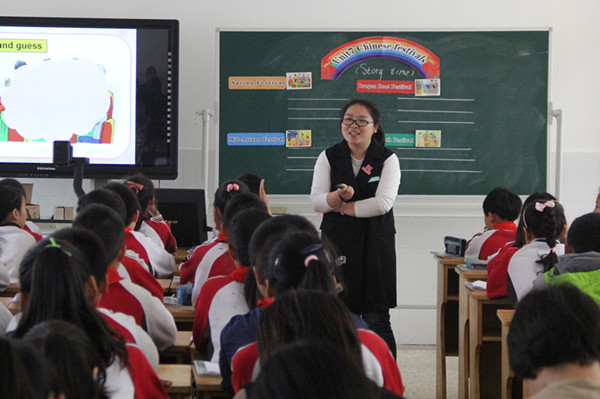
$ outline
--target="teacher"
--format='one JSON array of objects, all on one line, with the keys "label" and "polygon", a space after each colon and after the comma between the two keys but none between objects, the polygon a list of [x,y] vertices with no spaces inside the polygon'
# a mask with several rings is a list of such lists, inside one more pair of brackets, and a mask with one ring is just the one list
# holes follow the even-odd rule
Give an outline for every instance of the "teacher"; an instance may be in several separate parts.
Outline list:
[{"label": "teacher", "polygon": [[380,121],[380,113],[375,104],[366,99],[353,99],[341,109],[341,129],[344,140],[320,153],[315,165],[311,191],[311,203],[315,211],[324,213],[321,228],[323,234],[336,245],[345,262],[342,266],[344,289],[342,298],[352,312],[361,316],[370,328],[384,339],[395,358],[396,346],[393,332],[391,328],[389,309],[396,306],[396,267],[394,218],[392,208],[397,194],[401,176],[398,158],[392,151],[384,147],[385,140]]}]

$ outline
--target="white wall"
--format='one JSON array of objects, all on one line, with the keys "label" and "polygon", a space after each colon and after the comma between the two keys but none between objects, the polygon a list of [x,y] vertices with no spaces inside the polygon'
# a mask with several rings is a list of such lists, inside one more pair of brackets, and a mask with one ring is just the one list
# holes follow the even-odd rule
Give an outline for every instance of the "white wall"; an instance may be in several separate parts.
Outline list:
[{"label": "white wall", "polygon": [[[371,1],[343,0],[293,2],[281,0],[225,0],[217,1],[195,0],[110,0],[83,2],[76,0],[56,0],[51,2],[2,0],[2,15],[23,16],[153,18],[179,19],[181,28],[180,87],[180,167],[178,180],[160,182],[162,187],[200,188],[202,161],[202,137],[201,122],[195,114],[203,109],[216,110],[216,28],[395,30],[498,29],[552,28],[551,55],[551,98],[555,108],[564,110],[563,139],[563,165],[561,195],[569,220],[592,209],[600,182],[600,140],[597,135],[600,124],[600,46],[596,45],[600,34],[597,18],[600,13],[600,3],[594,0],[515,0],[494,2],[475,0],[423,0],[418,2],[399,0],[375,0]],[[399,309],[393,312],[394,327],[400,343],[434,343],[435,329],[435,266],[429,251],[441,249],[444,234],[467,237],[482,227],[480,197],[446,197],[404,196],[399,198],[395,207],[399,258],[398,277]],[[34,201],[41,204],[42,216],[49,216],[54,205],[73,205],[74,199],[69,182],[65,180],[35,181]],[[286,206],[289,211],[305,214],[317,223],[319,218],[307,208],[305,198],[300,196],[282,197],[274,196],[271,200],[273,206]],[[211,153],[213,157],[217,120],[211,122]],[[208,192],[214,191],[214,181],[210,181]],[[511,154],[499,154],[509,161]],[[555,193],[553,184],[548,191]]]}]

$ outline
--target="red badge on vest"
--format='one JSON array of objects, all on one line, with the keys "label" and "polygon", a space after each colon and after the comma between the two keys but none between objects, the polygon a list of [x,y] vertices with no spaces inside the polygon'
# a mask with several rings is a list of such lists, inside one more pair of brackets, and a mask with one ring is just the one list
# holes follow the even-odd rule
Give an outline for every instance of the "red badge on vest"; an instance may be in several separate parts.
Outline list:
[{"label": "red badge on vest", "polygon": [[369,165],[367,165],[361,168],[367,175],[371,175],[371,173],[373,169],[373,167]]}]

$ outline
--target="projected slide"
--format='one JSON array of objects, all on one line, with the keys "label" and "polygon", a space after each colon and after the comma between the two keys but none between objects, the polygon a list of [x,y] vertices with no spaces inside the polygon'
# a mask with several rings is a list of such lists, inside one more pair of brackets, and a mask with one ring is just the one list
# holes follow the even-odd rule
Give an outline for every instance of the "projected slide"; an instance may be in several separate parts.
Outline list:
[{"label": "projected slide", "polygon": [[4,27],[0,33],[0,162],[27,162],[52,163],[52,142],[56,140],[68,140],[73,142],[73,156],[90,158],[90,163],[135,164],[135,90],[136,30],[132,29],[66,28],[42,28]]}]

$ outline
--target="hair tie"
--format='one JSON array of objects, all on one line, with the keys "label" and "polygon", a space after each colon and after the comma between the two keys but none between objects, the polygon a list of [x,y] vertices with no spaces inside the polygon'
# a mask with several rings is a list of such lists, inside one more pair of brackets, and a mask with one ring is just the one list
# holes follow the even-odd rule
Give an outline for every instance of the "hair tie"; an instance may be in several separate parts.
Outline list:
[{"label": "hair tie", "polygon": [[57,248],[61,250],[64,254],[70,257],[73,255],[68,251],[65,250],[61,245],[57,243],[53,237],[50,237],[49,239],[50,243],[45,246],[45,248]]},{"label": "hair tie", "polygon": [[556,247],[552,247],[550,250],[551,253],[556,253]]},{"label": "hair tie", "polygon": [[316,255],[312,254],[310,255],[309,255],[305,258],[304,263],[305,267],[308,267],[310,263],[310,261],[314,260],[318,261],[319,259]]},{"label": "hair tie", "polygon": [[139,192],[143,190],[144,186],[141,184],[131,181],[127,181],[126,184],[133,190],[138,194]]},{"label": "hair tie", "polygon": [[227,192],[229,192],[233,190],[235,191],[239,191],[239,185],[235,183],[231,183],[226,186]]},{"label": "hair tie", "polygon": [[556,204],[555,205],[555,201],[551,200],[544,202],[536,202],[535,205],[535,209],[540,212],[543,212],[546,207],[550,208],[554,208]]},{"label": "hair tie", "polygon": [[323,244],[319,242],[319,243],[312,244],[300,250],[300,254],[305,255],[313,253],[322,249],[323,248]]}]

